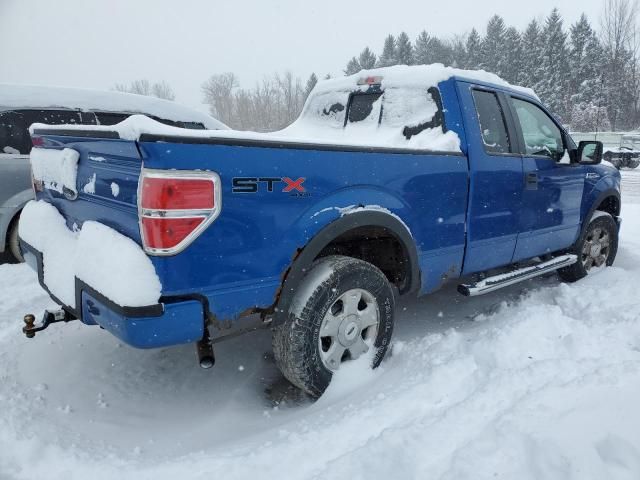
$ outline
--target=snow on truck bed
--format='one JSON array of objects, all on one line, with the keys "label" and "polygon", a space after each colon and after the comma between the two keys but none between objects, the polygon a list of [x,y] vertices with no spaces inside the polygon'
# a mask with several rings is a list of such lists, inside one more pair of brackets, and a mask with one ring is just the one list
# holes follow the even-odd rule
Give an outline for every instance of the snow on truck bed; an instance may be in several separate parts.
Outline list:
[{"label": "snow on truck bed", "polygon": [[189,122],[200,122],[208,129],[216,130],[228,128],[222,123],[208,115],[175,102],[148,96],[119,92],[88,89],[42,86],[0,84],[0,109],[51,108],[58,108],[87,111],[96,111],[147,114],[174,121]]},{"label": "snow on truck bed", "polygon": [[[495,75],[484,71],[467,71],[436,64],[418,66],[396,66],[362,71],[350,76],[321,81],[314,88],[298,120],[288,127],[277,132],[265,133],[238,131],[198,131],[181,129],[164,125],[142,116],[133,116],[115,126],[68,126],[69,130],[116,131],[122,139],[137,140],[144,134],[192,138],[253,140],[268,142],[326,144],[331,145],[419,149],[448,152],[460,152],[460,140],[454,131],[443,133],[440,127],[426,129],[408,139],[403,134],[404,127],[414,127],[431,121],[437,110],[436,102],[425,91],[454,76],[475,81],[516,89],[529,96],[535,97],[535,93],[529,89],[513,86]],[[382,77],[381,86],[385,94],[374,103],[368,117],[358,122],[345,124],[344,119],[349,93],[360,91],[364,92],[370,87],[360,81],[367,77]],[[47,129],[46,125],[34,124],[31,129]],[[379,115],[383,119],[378,126]]]}]

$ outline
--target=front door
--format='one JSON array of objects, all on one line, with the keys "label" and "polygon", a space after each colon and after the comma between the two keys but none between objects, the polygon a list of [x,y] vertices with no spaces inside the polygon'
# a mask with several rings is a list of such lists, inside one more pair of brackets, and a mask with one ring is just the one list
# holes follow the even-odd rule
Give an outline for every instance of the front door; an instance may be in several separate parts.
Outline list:
[{"label": "front door", "polygon": [[519,224],[519,233],[513,258],[514,262],[562,250],[572,245],[576,239],[580,229],[580,209],[584,186],[584,166],[570,162],[566,141],[563,132],[552,117],[539,106],[527,100],[510,97],[510,104],[520,140],[523,158],[524,188],[522,192],[522,202],[518,220]]},{"label": "front door", "polygon": [[464,108],[465,130],[469,147],[468,154],[470,165],[469,203],[467,221],[467,246],[463,271],[464,275],[510,264],[516,244],[519,226],[518,219],[521,210],[522,194],[522,159],[512,131],[507,126],[512,123],[506,97],[502,93],[460,82],[459,91]]}]

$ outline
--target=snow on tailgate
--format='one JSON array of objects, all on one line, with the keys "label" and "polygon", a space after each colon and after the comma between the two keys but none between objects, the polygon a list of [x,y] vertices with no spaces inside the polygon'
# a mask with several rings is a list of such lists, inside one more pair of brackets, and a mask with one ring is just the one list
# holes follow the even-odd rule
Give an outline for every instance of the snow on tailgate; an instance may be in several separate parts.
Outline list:
[{"label": "snow on tailgate", "polygon": [[54,295],[67,305],[75,307],[75,276],[80,279],[116,303],[122,306],[136,307],[156,304],[161,294],[161,284],[152,263],[140,247],[131,239],[100,223],[92,221],[85,222],[79,231],[73,232],[67,228],[65,221],[55,207],[44,201],[31,201],[25,207],[22,213],[19,228],[20,238],[42,253],[43,257],[44,282]]},{"label": "snow on tailgate", "polygon": [[62,150],[58,150],[38,148],[33,148],[30,154],[30,159],[32,170],[34,180],[42,182],[45,188],[52,189],[62,194],[65,188],[77,194],[76,182],[77,168],[79,157],[79,153],[73,149],[65,148]]}]

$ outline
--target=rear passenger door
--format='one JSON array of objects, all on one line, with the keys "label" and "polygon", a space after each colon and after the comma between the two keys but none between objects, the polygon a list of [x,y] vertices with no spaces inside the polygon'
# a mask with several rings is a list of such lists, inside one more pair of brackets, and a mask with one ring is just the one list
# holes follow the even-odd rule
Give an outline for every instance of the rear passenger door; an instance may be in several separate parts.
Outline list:
[{"label": "rear passenger door", "polygon": [[518,261],[562,250],[572,245],[577,237],[580,226],[580,211],[584,185],[584,167],[576,163],[572,164],[568,152],[567,138],[563,131],[553,118],[537,104],[527,99],[510,96],[509,100],[520,142],[525,180],[525,187],[522,197],[522,206],[519,216],[519,234],[513,261]]},{"label": "rear passenger door", "polygon": [[470,175],[469,188],[469,204],[467,216],[467,246],[464,264],[463,274],[482,271],[511,263],[517,240],[519,225],[518,221],[522,203],[523,178],[522,161],[513,129],[513,120],[504,94],[493,89],[477,86],[464,82],[459,82],[458,86],[465,123],[465,133],[467,138]]}]

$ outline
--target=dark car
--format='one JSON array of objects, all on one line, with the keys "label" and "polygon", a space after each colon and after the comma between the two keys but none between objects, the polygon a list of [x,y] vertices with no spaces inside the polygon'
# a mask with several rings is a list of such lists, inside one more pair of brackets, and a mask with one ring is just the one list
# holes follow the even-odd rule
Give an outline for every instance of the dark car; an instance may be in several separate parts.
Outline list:
[{"label": "dark car", "polygon": [[205,114],[176,103],[151,97],[117,92],[80,89],[0,84],[0,255],[14,261],[22,259],[18,243],[18,223],[21,210],[33,196],[28,158],[32,145],[28,129],[32,123],[58,124],[115,125],[133,114],[143,114],[164,124],[189,129],[227,129],[224,124]]}]

